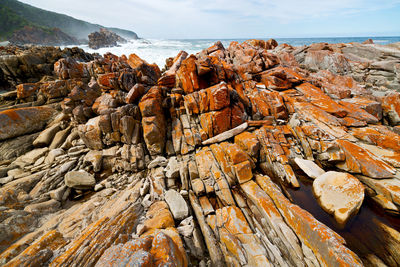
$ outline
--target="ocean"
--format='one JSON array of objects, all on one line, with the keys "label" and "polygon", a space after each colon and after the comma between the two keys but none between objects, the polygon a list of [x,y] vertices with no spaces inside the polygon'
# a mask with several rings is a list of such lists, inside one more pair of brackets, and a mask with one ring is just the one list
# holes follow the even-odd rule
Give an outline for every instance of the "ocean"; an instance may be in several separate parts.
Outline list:
[{"label": "ocean", "polygon": [[[140,57],[150,63],[156,63],[161,69],[165,64],[165,60],[169,57],[175,57],[182,49],[190,54],[194,54],[214,44],[219,39],[191,39],[169,40],[145,39],[140,39],[138,40],[131,40],[124,44],[121,44],[119,47],[103,48],[96,50],[91,49],[86,45],[79,46],[84,50],[91,53],[98,53],[102,55],[108,52],[110,52],[118,56],[123,54],[128,55],[132,53],[136,53]],[[386,44],[400,42],[400,36],[396,37],[342,37],[320,38],[276,38],[278,44],[287,43],[294,46],[309,45],[313,43],[327,42],[328,43],[339,43],[362,42],[370,38],[377,44]],[[221,41],[225,47],[229,46],[230,42],[235,41],[242,42],[248,39],[222,39]]]}]

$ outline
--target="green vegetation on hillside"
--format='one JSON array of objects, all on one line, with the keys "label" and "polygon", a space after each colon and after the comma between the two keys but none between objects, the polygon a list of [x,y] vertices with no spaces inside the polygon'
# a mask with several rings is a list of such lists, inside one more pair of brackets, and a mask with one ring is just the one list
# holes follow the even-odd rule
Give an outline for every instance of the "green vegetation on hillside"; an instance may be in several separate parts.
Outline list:
[{"label": "green vegetation on hillside", "polygon": [[[12,32],[28,25],[42,26],[43,29],[49,29],[58,28],[69,35],[79,39],[87,39],[87,35],[92,32],[97,31],[103,26],[97,24],[93,24],[80,20],[71,17],[66,15],[48,11],[25,4],[15,0],[0,0],[0,40],[8,38]],[[132,39],[137,39],[137,34],[131,31],[113,28],[112,31],[124,37]]]},{"label": "green vegetation on hillside", "polygon": [[1,41],[5,40],[11,36],[13,32],[20,29],[24,27],[24,26],[31,25],[31,23],[22,17],[17,14],[7,6],[0,6],[0,41]]}]

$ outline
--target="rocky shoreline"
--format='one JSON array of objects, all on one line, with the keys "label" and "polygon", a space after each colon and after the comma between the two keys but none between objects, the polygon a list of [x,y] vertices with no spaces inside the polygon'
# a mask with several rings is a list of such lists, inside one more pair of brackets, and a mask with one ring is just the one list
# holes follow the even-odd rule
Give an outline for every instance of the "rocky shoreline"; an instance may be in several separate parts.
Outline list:
[{"label": "rocky shoreline", "polygon": [[316,44],[296,48],[273,41],[249,40],[243,43],[232,42],[228,48],[219,42],[195,55],[180,52],[175,58],[168,59],[163,71],[156,65],[148,63],[137,56],[92,55],[76,48],[60,49],[49,47],[20,48],[11,46],[0,48],[0,88],[9,91],[0,95],[0,265],[7,266],[338,266],[397,266],[400,261],[400,44],[383,45],[367,44]]}]

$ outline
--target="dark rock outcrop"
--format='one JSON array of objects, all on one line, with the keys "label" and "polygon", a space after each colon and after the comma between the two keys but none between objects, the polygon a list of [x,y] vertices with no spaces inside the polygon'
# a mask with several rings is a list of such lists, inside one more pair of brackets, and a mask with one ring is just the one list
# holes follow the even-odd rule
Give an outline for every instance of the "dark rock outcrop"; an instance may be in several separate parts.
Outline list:
[{"label": "dark rock outcrop", "polygon": [[89,47],[93,49],[97,49],[105,47],[113,47],[118,45],[118,43],[122,43],[126,42],[126,40],[115,33],[104,28],[101,28],[99,32],[94,32],[88,35],[89,43]]}]

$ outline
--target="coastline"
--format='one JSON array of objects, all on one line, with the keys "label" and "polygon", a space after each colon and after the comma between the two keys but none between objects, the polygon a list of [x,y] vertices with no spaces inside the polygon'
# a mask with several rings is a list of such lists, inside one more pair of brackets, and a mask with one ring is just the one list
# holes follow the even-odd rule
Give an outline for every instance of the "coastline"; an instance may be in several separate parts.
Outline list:
[{"label": "coastline", "polygon": [[[231,264],[257,266],[344,264],[354,266],[381,264],[395,265],[400,254],[400,233],[400,205],[399,196],[400,140],[400,47],[355,43],[316,43],[301,48],[268,40],[251,40],[241,43],[233,42],[228,45],[218,42],[192,53],[178,52],[169,60],[165,71],[126,48],[125,57],[111,54],[94,55],[77,48],[31,47],[8,47],[8,56],[0,56],[3,81],[16,90],[0,100],[0,193],[6,223],[17,221],[15,227],[3,227],[7,239],[0,240],[0,264],[18,265],[34,261],[39,265],[106,265],[140,259],[184,266]],[[182,48],[206,45],[209,39],[197,42],[158,42],[159,51],[172,52]],[[154,43],[140,43],[139,51],[153,51]],[[136,255],[138,246],[143,251]]]}]

